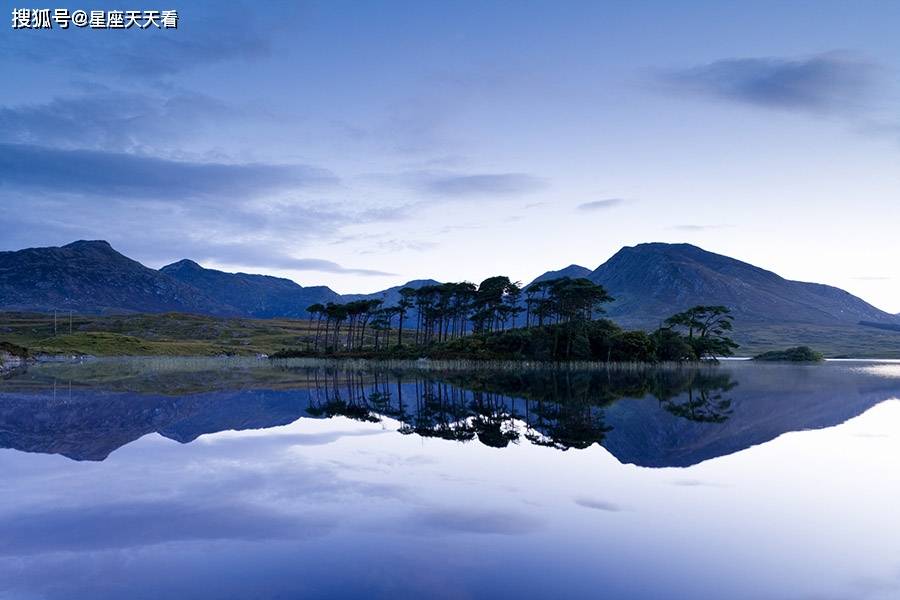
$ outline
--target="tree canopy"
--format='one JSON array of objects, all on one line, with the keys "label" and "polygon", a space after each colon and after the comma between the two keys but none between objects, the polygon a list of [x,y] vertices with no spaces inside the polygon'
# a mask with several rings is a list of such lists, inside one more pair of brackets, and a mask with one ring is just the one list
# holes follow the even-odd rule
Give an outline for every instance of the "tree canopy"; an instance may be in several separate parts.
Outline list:
[{"label": "tree canopy", "polygon": [[[730,338],[734,319],[728,307],[717,305],[698,305],[670,316],[656,332],[627,331],[602,318],[605,304],[614,300],[605,288],[585,278],[562,277],[535,282],[525,287],[505,276],[492,276],[477,284],[463,281],[402,288],[394,305],[387,306],[381,299],[363,299],[345,303],[312,304],[306,309],[316,320],[314,352],[339,353],[375,351],[399,355],[471,358],[506,358],[513,359],[631,361],[637,362],[692,361],[731,356],[738,345]],[[405,323],[415,330],[404,337],[403,330]],[[397,330],[393,346],[390,332],[396,323]]]}]

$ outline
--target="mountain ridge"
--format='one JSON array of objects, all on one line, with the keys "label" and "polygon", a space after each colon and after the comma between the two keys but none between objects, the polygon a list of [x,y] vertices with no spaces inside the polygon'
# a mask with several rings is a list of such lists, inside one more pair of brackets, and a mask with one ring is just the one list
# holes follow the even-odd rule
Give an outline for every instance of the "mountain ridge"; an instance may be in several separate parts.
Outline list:
[{"label": "mountain ridge", "polygon": [[[310,304],[365,299],[382,299],[387,307],[398,302],[400,288],[437,284],[434,279],[419,279],[369,294],[339,294],[326,286],[302,286],[289,279],[259,274],[231,273],[207,268],[187,258],[154,270],[117,252],[107,241],[81,240],[63,246],[0,252],[0,309],[47,311],[57,309],[99,314],[119,312],[179,312],[260,318],[307,317],[306,309]],[[738,322],[856,326],[861,322],[898,324],[900,319],[834,286],[789,280],[763,268],[688,244],[668,244],[655,242],[624,247],[593,271],[576,264],[540,275],[534,282],[561,276],[584,277],[604,286],[616,300],[608,306],[607,315],[628,327],[655,327],[670,314],[697,304],[723,304],[732,308]]]},{"label": "mountain ridge", "polygon": [[698,304],[722,304],[731,308],[736,318],[747,322],[829,324],[857,324],[861,321],[893,323],[896,317],[839,288],[822,284],[789,280],[760,267],[688,244],[647,243],[624,247],[589,275],[588,279],[605,287],[616,300],[608,307],[607,314],[630,326],[655,326],[668,315]]},{"label": "mountain ridge", "polygon": [[234,308],[117,252],[108,242],[100,240],[79,240],[60,247],[34,248],[0,252],[0,307],[7,310],[36,310],[45,312],[56,309],[82,311],[93,313],[124,312],[165,312],[174,310],[221,316],[237,314]]},{"label": "mountain ridge", "polygon": [[341,300],[341,296],[326,286],[314,286],[304,287],[289,279],[258,274],[232,273],[206,268],[189,259],[184,259],[160,268],[160,272],[221,300],[234,307],[244,316],[259,318],[286,317],[297,318],[309,316],[305,308],[315,303],[337,302]]},{"label": "mountain ridge", "polygon": [[572,264],[562,269],[548,271],[537,277],[531,282],[531,284],[557,278],[568,277],[573,279],[589,277],[592,273],[591,269],[576,264]]}]

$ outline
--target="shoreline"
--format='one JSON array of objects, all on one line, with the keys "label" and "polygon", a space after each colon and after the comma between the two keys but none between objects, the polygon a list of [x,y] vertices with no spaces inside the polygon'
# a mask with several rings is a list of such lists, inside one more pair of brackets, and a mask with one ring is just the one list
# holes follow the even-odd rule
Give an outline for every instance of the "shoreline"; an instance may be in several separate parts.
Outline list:
[{"label": "shoreline", "polygon": [[323,367],[338,366],[352,370],[372,368],[389,368],[419,370],[470,370],[475,371],[498,370],[627,371],[706,369],[732,365],[785,366],[800,366],[811,367],[831,363],[900,364],[900,358],[833,358],[818,362],[756,361],[747,357],[726,357],[716,361],[652,362],[546,361],[507,359],[432,359],[428,358],[404,359],[358,357],[308,357],[272,358],[263,356],[233,355],[208,356],[204,355],[126,355],[104,356],[77,355],[59,356],[44,355],[0,363],[0,374],[8,374],[16,370],[36,366],[59,364],[148,363],[170,366],[220,367],[229,366],[236,368],[271,367]]}]

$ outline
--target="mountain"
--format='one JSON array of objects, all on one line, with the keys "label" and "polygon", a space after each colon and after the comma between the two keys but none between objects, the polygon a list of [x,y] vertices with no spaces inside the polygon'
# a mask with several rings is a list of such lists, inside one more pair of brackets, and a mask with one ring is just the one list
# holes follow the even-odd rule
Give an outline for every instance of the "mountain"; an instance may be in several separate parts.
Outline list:
[{"label": "mountain", "polygon": [[165,312],[174,311],[218,315],[236,314],[236,308],[177,280],[128,258],[116,251],[106,241],[78,241],[61,247],[33,248],[16,251],[0,252],[0,309],[49,311],[54,309],[71,310],[84,313],[129,312]]},{"label": "mountain", "polygon": [[308,317],[306,309],[310,304],[342,301],[340,295],[325,286],[303,287],[288,279],[262,275],[241,273],[229,273],[205,268],[190,260],[185,259],[161,268],[160,272],[198,290],[202,293],[220,300],[235,308],[241,315],[258,318],[285,317]]},{"label": "mountain", "polygon": [[732,308],[737,322],[744,324],[764,323],[768,324],[855,325],[862,321],[878,323],[897,323],[897,317],[882,311],[841,289],[826,285],[788,280],[770,271],[687,244],[648,243],[622,249],[587,277],[593,281],[604,286],[616,300],[606,308],[609,316],[627,326],[654,327],[671,314],[698,304],[720,304]]},{"label": "mountain", "polygon": [[346,302],[361,300],[369,300],[371,299],[382,300],[385,306],[394,306],[398,304],[401,298],[399,290],[408,287],[415,289],[430,285],[438,285],[441,283],[432,279],[419,279],[410,281],[402,285],[395,286],[382,291],[368,294],[346,294],[341,297],[341,301]]},{"label": "mountain", "polygon": [[[882,311],[843,290],[830,286],[788,280],[770,271],[687,244],[648,243],[622,249],[593,272],[576,264],[543,274],[538,280],[564,276],[585,277],[606,287],[616,300],[607,307],[607,315],[626,327],[654,328],[671,314],[697,304],[723,304],[733,309],[738,327],[734,335],[746,352],[804,343],[829,351],[831,355],[873,355],[895,346],[899,317]],[[267,317],[304,317],[309,304],[380,298],[388,307],[399,302],[399,289],[439,283],[432,279],[416,280],[375,293],[340,295],[325,286],[303,287],[288,279],[244,273],[228,273],[206,268],[188,259],[154,270],[124,256],[103,241],[79,241],[65,246],[0,252],[0,310],[71,310],[86,314],[124,312],[180,312],[219,316]]]},{"label": "mountain", "polygon": [[560,278],[567,277],[574,279],[589,277],[592,272],[589,268],[573,264],[560,270],[550,271],[546,272],[533,280],[531,283]]},{"label": "mountain", "polygon": [[341,295],[325,286],[301,286],[289,279],[256,274],[232,273],[206,268],[191,260],[185,259],[154,270],[122,255],[104,241],[79,241],[60,247],[33,248],[0,253],[0,310],[42,311],[69,310],[84,314],[142,312],[181,312],[221,316],[306,318],[306,307],[314,303],[343,302],[362,299],[382,299],[387,307],[399,302],[399,290],[407,286],[415,288],[439,283],[430,279],[415,280],[374,293]]}]

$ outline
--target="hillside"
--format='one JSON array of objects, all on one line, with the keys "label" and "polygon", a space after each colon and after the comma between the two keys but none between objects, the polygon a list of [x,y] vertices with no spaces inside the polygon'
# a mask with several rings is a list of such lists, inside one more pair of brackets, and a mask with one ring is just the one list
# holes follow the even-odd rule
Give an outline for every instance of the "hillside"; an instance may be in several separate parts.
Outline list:
[{"label": "hillside", "polygon": [[587,277],[593,281],[604,286],[616,300],[606,309],[610,317],[628,326],[653,327],[672,313],[699,304],[719,304],[731,307],[738,323],[751,324],[857,325],[861,321],[880,323],[897,323],[896,316],[884,312],[843,290],[826,285],[788,280],[770,271],[687,244],[650,243],[623,248]]},{"label": "hillside", "polygon": [[163,312],[174,311],[216,315],[236,314],[235,308],[165,274],[145,266],[117,252],[106,241],[78,241],[61,247],[33,248],[16,251],[0,252],[0,309],[50,311],[55,309],[70,310],[80,313],[134,312]]},{"label": "hillside", "polygon": [[218,299],[233,307],[243,316],[258,318],[287,317],[299,318],[308,316],[306,308],[315,303],[336,302],[342,300],[338,294],[326,286],[303,287],[288,279],[262,275],[241,273],[229,273],[205,268],[190,260],[186,259],[160,268],[160,272],[192,287],[204,294]]}]

